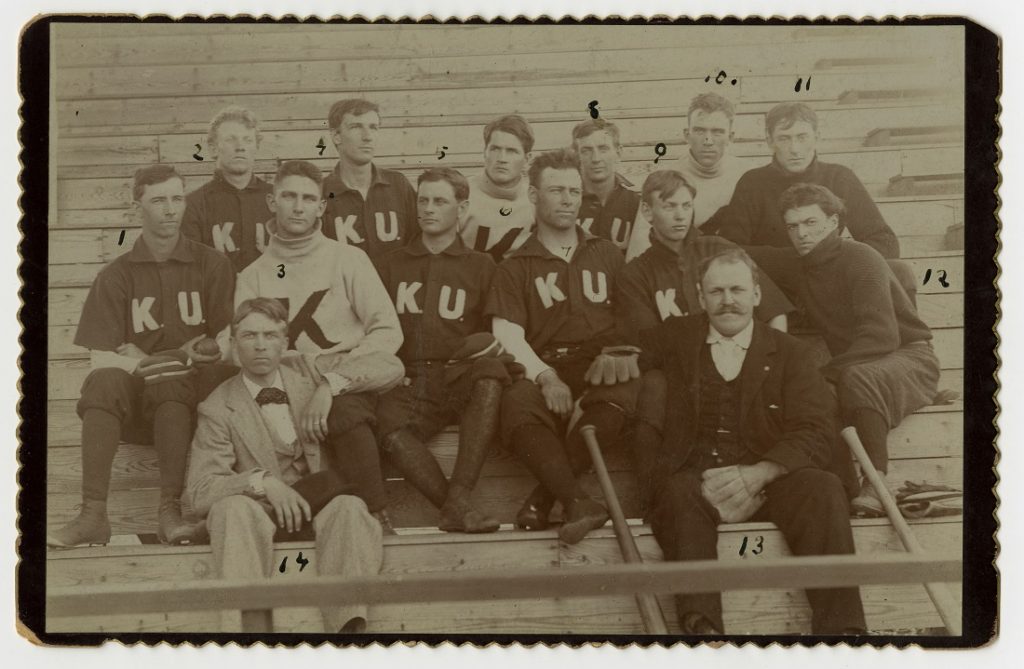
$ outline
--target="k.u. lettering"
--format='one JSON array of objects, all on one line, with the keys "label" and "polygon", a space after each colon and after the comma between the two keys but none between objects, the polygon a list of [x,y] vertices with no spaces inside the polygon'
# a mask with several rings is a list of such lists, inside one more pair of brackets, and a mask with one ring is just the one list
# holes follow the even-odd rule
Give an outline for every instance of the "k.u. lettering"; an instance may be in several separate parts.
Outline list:
[{"label": "k.u. lettering", "polygon": [[[157,321],[152,312],[156,302],[156,296],[132,297],[130,308],[133,332],[137,334],[147,331],[155,331],[161,329],[162,324]],[[180,321],[185,325],[196,326],[204,323],[204,315],[200,291],[179,291],[176,297]]]},{"label": "k.u. lettering", "polygon": [[587,299],[595,303],[601,303],[606,302],[609,298],[607,276],[603,271],[593,272],[584,268],[582,271],[582,284],[583,292]]},{"label": "k.u. lettering", "polygon": [[655,301],[662,322],[670,317],[683,315],[676,301],[676,288],[670,288],[665,290],[657,290],[655,293]]},{"label": "k.u. lettering", "polygon": [[[325,350],[336,346],[338,342],[333,342],[328,339],[314,316],[320,304],[327,293],[327,288],[310,294],[301,307],[291,318],[288,328],[288,348],[292,350],[296,349],[296,342],[304,334],[315,344],[320,348]],[[277,299],[291,312],[289,298],[282,297]]]},{"label": "k.u. lettering", "polygon": [[555,302],[560,302],[565,301],[566,297],[556,283],[558,276],[558,272],[551,272],[543,277],[536,277],[534,281],[539,297],[545,309],[551,308]]},{"label": "k.u. lettering", "polygon": [[408,313],[411,314],[421,314],[422,310],[416,299],[416,295],[423,285],[421,282],[409,282],[401,281],[398,286],[395,297],[395,305],[397,313],[401,315]]}]

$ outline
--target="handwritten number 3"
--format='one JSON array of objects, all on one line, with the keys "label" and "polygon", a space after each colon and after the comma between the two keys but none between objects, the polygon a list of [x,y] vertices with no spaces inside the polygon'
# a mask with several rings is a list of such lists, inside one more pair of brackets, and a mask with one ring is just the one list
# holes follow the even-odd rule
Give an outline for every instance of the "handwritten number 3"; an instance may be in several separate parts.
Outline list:
[{"label": "handwritten number 3", "polygon": [[280,278],[284,278],[286,274],[284,264],[280,264],[278,265],[277,265],[279,272],[278,270],[277,276]]}]

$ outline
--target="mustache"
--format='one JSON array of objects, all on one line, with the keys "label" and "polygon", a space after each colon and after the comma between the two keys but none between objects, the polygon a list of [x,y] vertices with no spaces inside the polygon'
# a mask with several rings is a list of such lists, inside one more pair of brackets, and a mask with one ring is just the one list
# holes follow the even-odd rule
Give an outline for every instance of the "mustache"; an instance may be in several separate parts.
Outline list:
[{"label": "mustache", "polygon": [[744,310],[740,307],[731,305],[722,305],[715,311],[715,315],[721,315],[730,313],[740,315],[744,314]]}]

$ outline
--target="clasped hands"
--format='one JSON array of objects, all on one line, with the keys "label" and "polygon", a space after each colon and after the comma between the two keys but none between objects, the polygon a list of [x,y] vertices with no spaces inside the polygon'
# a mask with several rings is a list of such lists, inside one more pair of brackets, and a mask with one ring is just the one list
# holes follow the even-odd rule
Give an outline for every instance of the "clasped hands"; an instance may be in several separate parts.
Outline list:
[{"label": "clasped hands", "polygon": [[701,490],[703,496],[719,513],[722,522],[727,523],[743,522],[752,517],[765,501],[764,487],[769,481],[765,472],[764,463],[753,465],[737,465],[708,469],[703,472]]}]

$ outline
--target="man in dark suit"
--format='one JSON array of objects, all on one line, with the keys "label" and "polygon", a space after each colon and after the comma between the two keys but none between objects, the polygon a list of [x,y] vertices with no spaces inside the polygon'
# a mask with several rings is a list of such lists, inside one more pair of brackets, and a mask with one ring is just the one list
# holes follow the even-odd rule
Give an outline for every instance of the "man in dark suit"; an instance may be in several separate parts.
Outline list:
[{"label": "man in dark suit", "polygon": [[[849,554],[854,552],[847,497],[840,479],[828,470],[835,436],[835,400],[815,366],[810,350],[796,339],[753,320],[753,311],[762,298],[756,267],[744,250],[732,249],[706,259],[701,268],[699,298],[706,314],[671,319],[642,335],[642,368],[662,370],[667,379],[670,402],[662,444],[652,478],[652,527],[667,560],[717,559],[717,525],[749,521],[772,521],[778,526],[795,555]],[[808,590],[814,634],[852,633],[866,629],[858,588]],[[677,610],[684,633],[713,634],[724,631],[719,593],[678,595]]]},{"label": "man in dark suit", "polygon": [[[320,384],[327,383],[304,356],[293,356],[281,364],[287,345],[288,312],[277,299],[255,298],[240,303],[231,326],[233,341],[242,372],[220,385],[199,407],[198,424],[192,445],[187,494],[197,514],[207,517],[217,574],[224,579],[254,579],[271,577],[274,540],[291,541],[308,538],[310,527],[315,535],[317,573],[358,578],[378,573],[382,562],[382,528],[361,499],[353,495],[324,464],[315,428],[297,420]],[[362,390],[380,390],[399,379],[403,370],[393,356],[371,352],[365,366],[366,374],[350,380]],[[326,632],[359,632],[365,629],[366,605],[341,605],[322,608]]]}]

